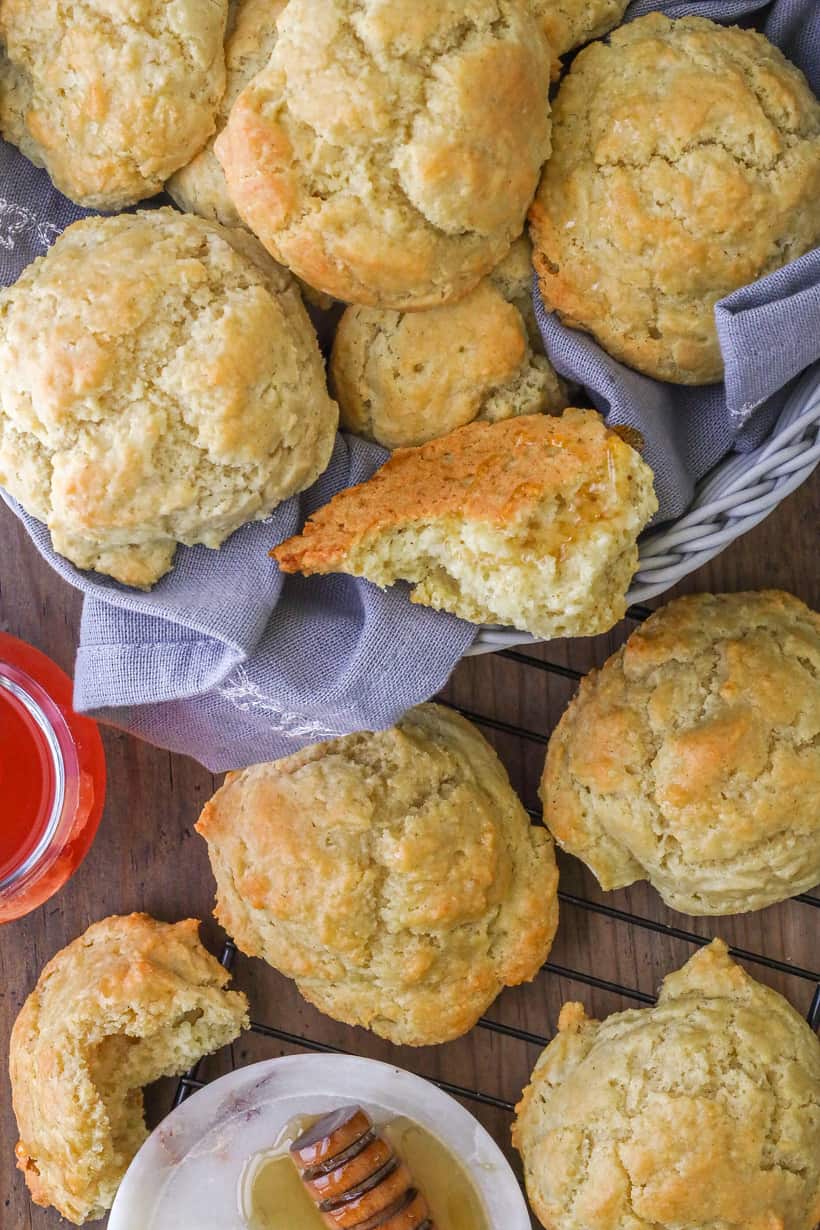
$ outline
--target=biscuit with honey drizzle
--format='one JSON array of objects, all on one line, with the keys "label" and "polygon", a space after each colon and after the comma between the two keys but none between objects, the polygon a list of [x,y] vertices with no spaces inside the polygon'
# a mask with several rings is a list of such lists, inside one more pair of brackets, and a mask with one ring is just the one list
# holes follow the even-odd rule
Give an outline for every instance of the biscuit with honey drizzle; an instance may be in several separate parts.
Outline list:
[{"label": "biscuit with honey drizzle", "polygon": [[627,590],[638,565],[637,537],[658,508],[651,469],[634,449],[593,410],[568,407],[561,416],[524,415],[492,423],[475,421],[416,448],[400,448],[367,482],[341,491],[313,514],[300,532],[271,551],[282,572],[309,575],[339,572],[363,577],[383,588],[401,579],[412,583],[411,599],[475,623],[510,625],[542,639],[594,635],[609,630],[625,615]]}]

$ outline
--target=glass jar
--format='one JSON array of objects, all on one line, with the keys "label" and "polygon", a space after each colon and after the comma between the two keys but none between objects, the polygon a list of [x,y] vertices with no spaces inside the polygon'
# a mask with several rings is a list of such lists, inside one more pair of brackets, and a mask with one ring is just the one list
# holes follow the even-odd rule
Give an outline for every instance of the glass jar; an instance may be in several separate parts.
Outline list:
[{"label": "glass jar", "polygon": [[39,651],[11,636],[0,632],[0,924],[29,913],[59,890],[81,863],[91,845],[99,823],[105,795],[105,760],[97,723],[72,711],[72,682],[59,667]]}]

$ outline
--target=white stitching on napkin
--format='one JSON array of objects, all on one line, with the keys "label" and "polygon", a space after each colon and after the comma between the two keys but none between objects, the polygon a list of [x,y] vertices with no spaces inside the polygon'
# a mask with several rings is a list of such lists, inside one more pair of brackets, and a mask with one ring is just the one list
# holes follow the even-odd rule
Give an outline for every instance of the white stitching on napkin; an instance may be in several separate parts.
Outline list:
[{"label": "white stitching on napkin", "polygon": [[250,679],[244,667],[238,667],[230,679],[216,689],[218,694],[239,710],[266,714],[270,718],[276,717],[278,721],[270,720],[269,725],[271,729],[294,736],[307,736],[314,735],[335,737],[346,732],[331,728],[317,721],[306,721],[302,715],[284,710],[271,697],[266,695]]},{"label": "white stitching on napkin", "polygon": [[45,249],[49,247],[61,232],[61,228],[51,223],[42,222],[35,212],[0,196],[0,246],[10,251],[14,249],[17,239],[31,233],[39,245]]}]

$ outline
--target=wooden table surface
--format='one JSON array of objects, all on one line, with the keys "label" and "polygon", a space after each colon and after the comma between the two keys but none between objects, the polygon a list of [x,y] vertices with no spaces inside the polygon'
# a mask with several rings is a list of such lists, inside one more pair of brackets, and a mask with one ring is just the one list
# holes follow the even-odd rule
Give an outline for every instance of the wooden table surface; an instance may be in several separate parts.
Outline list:
[{"label": "wooden table surface", "polygon": [[[218,953],[224,937],[211,918],[213,883],[204,844],[191,827],[219,780],[190,759],[164,752],[110,729],[104,733],[109,779],[107,805],[96,844],[78,874],[57,897],[23,920],[0,928],[0,1049],[5,1057],[12,1022],[45,961],[94,921],[112,913],[144,910],[164,920],[201,917],[203,940]],[[261,962],[239,956],[235,968],[235,983],[250,995],[253,1019],[364,1055],[390,1060],[415,1071],[508,1101],[515,1101],[539,1052],[539,1046],[485,1027],[450,1045],[416,1050],[396,1048],[364,1032],[332,1022],[302,1001],[292,984]],[[756,529],[684,583],[680,591],[781,587],[820,608],[817,526],[820,521],[820,480],[816,476]],[[811,969],[820,967],[817,909],[795,901],[746,916],[715,920],[687,918],[665,909],[646,885],[605,895],[575,859],[560,858],[563,891],[705,936],[718,933],[745,950]],[[33,643],[71,672],[80,612],[79,596],[49,571],[11,514],[0,504],[0,628]],[[565,900],[552,963],[651,994],[665,972],[681,964],[693,950],[691,942],[602,915]],[[464,708],[520,726],[542,737],[552,729],[575,687],[572,682],[495,655],[463,662],[455,672],[446,695]],[[495,1023],[546,1036],[552,1033],[562,1001],[580,997],[598,1015],[633,1004],[631,999],[548,970],[529,986],[505,992],[488,1013]],[[12,1159],[16,1136],[5,1062],[0,1079],[0,1230],[44,1230],[66,1224],[53,1212],[32,1207]],[[487,729],[527,807],[537,807],[536,789],[544,757],[543,742]],[[534,649],[532,655],[585,670],[605,660],[631,627],[625,624],[606,636]],[[299,1050],[292,1045],[249,1034],[203,1067],[205,1077],[237,1065]],[[750,963],[749,971],[784,994],[805,1014],[815,987],[811,979]],[[503,1109],[466,1102],[509,1154],[510,1113]],[[169,1108],[175,1083],[163,1081],[148,1094],[149,1121],[154,1122]]]}]

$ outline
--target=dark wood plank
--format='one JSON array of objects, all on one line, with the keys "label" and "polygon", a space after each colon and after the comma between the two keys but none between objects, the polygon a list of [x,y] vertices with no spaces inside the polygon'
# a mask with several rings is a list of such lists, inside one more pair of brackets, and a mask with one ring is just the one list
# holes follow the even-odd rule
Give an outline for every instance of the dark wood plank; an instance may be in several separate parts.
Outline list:
[{"label": "dark wood plank", "polygon": [[[142,909],[169,920],[191,915],[204,919],[203,939],[218,952],[223,938],[210,918],[213,886],[204,846],[190,827],[216,780],[192,760],[168,754],[109,729],[104,734],[109,773],[108,802],[97,842],[79,873],[57,898],[26,919],[0,929],[0,1050],[5,1055],[13,1019],[45,960],[94,920],[111,913]],[[515,1102],[539,1051],[537,1046],[480,1027],[462,1040],[439,1048],[397,1049],[365,1033],[332,1022],[302,1001],[292,984],[262,963],[238,957],[235,980],[251,997],[254,1016],[290,1033],[400,1064],[424,1074]],[[814,478],[761,525],[681,586],[680,591],[784,587],[820,608],[820,570],[817,563],[817,527],[820,522],[820,480]],[[718,932],[736,945],[798,965],[817,965],[818,913],[794,901],[750,916],[713,921],[688,919],[665,909],[645,884],[614,894],[602,894],[589,873],[575,861],[561,858],[563,891],[705,936]],[[70,671],[80,609],[79,597],[50,572],[6,508],[0,506],[0,627],[37,645]],[[567,903],[551,960],[567,969],[591,973],[646,994],[653,994],[663,974],[686,958],[693,946],[670,935],[632,926]],[[462,662],[445,693],[455,703],[546,736],[556,722],[576,685],[496,655]],[[504,993],[488,1014],[493,1021],[544,1036],[552,1033],[562,1001],[580,997],[598,1015],[630,1005],[631,999],[546,971],[531,986]],[[54,1212],[33,1208],[13,1167],[14,1128],[5,1062],[0,1077],[0,1227],[4,1230],[49,1230],[63,1224]],[[543,744],[488,730],[526,804],[535,808],[544,752]],[[527,653],[584,671],[604,660],[630,629],[628,622],[606,636],[534,648]],[[205,1064],[204,1075],[298,1049],[289,1044],[249,1035]],[[809,1006],[811,984],[790,974],[750,965],[751,972],[787,995],[802,1012]],[[509,1153],[510,1114],[505,1111],[466,1103]],[[174,1085],[164,1081],[150,1093],[149,1114],[154,1121],[168,1108]]]}]

